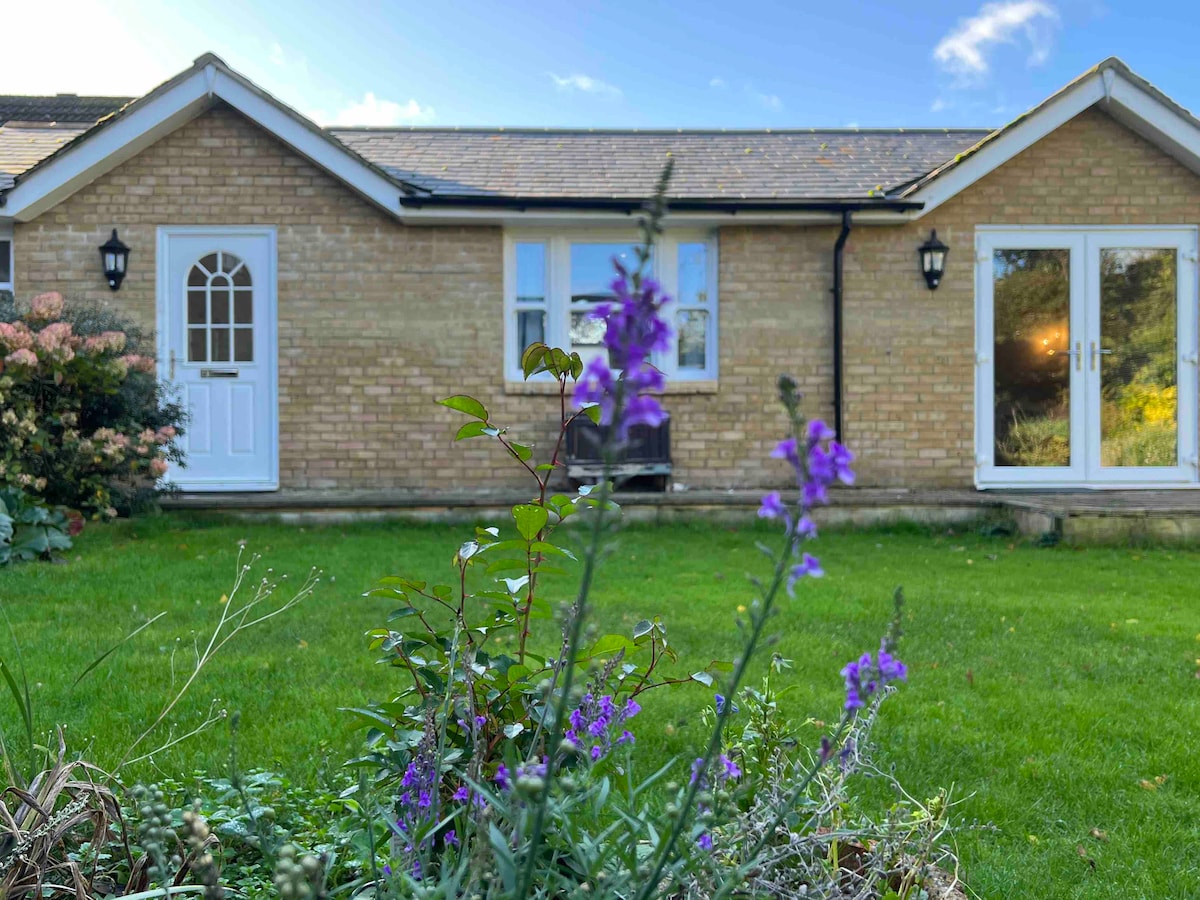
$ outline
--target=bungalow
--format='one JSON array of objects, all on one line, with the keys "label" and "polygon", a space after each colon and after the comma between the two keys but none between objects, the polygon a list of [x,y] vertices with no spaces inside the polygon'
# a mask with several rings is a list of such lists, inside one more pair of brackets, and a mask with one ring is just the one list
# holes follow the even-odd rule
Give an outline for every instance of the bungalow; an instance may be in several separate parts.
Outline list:
[{"label": "bungalow", "polygon": [[[207,56],[142,98],[0,97],[0,285],[23,299],[45,290],[111,303],[157,331],[161,375],[182,390],[192,417],[186,440],[189,465],[174,477],[186,491],[425,490],[448,483],[484,492],[518,484],[499,448],[475,441],[448,452],[454,416],[433,401],[465,389],[536,441],[549,433],[546,385],[520,378],[520,350],[534,339],[597,353],[585,312],[604,294],[610,259],[629,252],[639,209],[668,157],[676,164],[666,236],[655,249],[654,270],[676,300],[676,346],[664,356],[675,480],[693,487],[748,488],[777,483],[783,473],[766,458],[782,424],[773,399],[778,372],[798,377],[812,414],[827,417],[861,456],[861,484],[923,488],[1199,486],[1197,229],[1200,224],[1200,121],[1115,59],[1106,60],[1009,125],[997,130],[838,130],[688,131],[317,127],[211,55]],[[126,276],[110,291],[96,249],[115,231],[130,250]]]}]

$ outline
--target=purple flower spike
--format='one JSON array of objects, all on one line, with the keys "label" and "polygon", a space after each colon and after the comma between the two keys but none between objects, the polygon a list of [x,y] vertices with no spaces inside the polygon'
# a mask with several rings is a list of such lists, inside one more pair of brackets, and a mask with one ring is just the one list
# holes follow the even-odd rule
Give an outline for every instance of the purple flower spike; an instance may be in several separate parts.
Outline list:
[{"label": "purple flower spike", "polygon": [[706,832],[701,834],[697,840],[697,844],[699,848],[707,852],[713,851],[713,841],[710,833]]},{"label": "purple flower spike", "polygon": [[452,800],[455,802],[467,802],[470,798],[470,790],[465,784],[459,786],[452,796]]},{"label": "purple flower spike", "polygon": [[780,492],[775,491],[767,494],[763,497],[760,509],[758,511],[758,516],[762,518],[772,519],[786,515],[786,509],[782,501]]},{"label": "purple flower spike", "polygon": [[855,475],[849,466],[855,458],[854,454],[845,447],[837,442],[831,442],[829,446],[829,458],[836,478],[846,485],[854,485]]},{"label": "purple flower spike", "polygon": [[867,700],[885,685],[893,681],[905,681],[907,676],[907,666],[889,653],[882,644],[880,650],[875,660],[870,653],[865,653],[858,659],[846,665],[841,671],[845,682],[846,696],[845,708],[850,711],[863,708]]}]

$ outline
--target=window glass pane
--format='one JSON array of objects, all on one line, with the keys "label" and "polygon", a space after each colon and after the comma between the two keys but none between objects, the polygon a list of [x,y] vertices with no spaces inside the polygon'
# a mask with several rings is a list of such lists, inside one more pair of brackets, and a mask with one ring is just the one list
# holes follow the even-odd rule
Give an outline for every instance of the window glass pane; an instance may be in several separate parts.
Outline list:
[{"label": "window glass pane", "polygon": [[522,310],[518,312],[517,323],[518,340],[517,347],[519,354],[523,354],[526,348],[536,342],[545,342],[545,312],[540,310]]},{"label": "window glass pane", "polygon": [[703,305],[707,303],[708,289],[707,245],[703,243],[681,243],[678,247],[678,293],[677,302],[681,305]]},{"label": "window glass pane", "polygon": [[207,330],[204,328],[191,328],[188,332],[188,362],[207,362]]},{"label": "window glass pane", "polygon": [[610,285],[616,276],[613,266],[614,257],[629,270],[636,268],[637,260],[634,245],[618,243],[577,243],[570,246],[570,291],[572,303],[588,303],[604,301],[612,296]]},{"label": "window glass pane", "polygon": [[205,274],[211,274],[219,271],[218,257],[216,253],[211,253],[200,259],[197,265],[203,269]]},{"label": "window glass pane", "polygon": [[1178,459],[1177,282],[1175,249],[1105,248],[1100,251],[1100,452],[1102,466],[1149,467],[1176,465]]},{"label": "window glass pane", "polygon": [[230,320],[230,290],[217,283],[211,288],[211,324],[228,324]]},{"label": "window glass pane", "polygon": [[1070,424],[1070,252],[1066,249],[1002,249],[993,253],[994,321],[994,434],[995,465],[1029,467],[1066,466],[1071,463]]},{"label": "window glass pane", "polygon": [[252,295],[250,291],[246,290],[235,291],[234,308],[234,321],[238,324],[250,324],[253,322],[252,299]]},{"label": "window glass pane", "polygon": [[0,283],[11,283],[12,279],[11,258],[11,241],[7,240],[0,240]]},{"label": "window glass pane", "polygon": [[709,312],[702,310],[682,310],[677,313],[678,347],[678,364],[679,368],[698,369],[706,369],[706,338]]},{"label": "window glass pane", "polygon": [[207,324],[207,293],[202,290],[189,290],[187,296],[187,324]]},{"label": "window glass pane", "polygon": [[238,362],[253,362],[253,330],[250,328],[236,328],[234,331],[234,359]]},{"label": "window glass pane", "polygon": [[593,356],[598,355],[604,348],[603,340],[606,328],[606,324],[603,320],[593,319],[588,311],[573,310],[570,315],[570,341],[572,351],[579,353],[585,363]]},{"label": "window glass pane", "polygon": [[226,362],[230,361],[230,336],[229,329],[212,329],[212,351],[211,362]]},{"label": "window glass pane", "polygon": [[546,291],[546,245],[542,243],[517,243],[516,248],[516,263],[517,269],[516,300],[521,303],[544,302]]}]

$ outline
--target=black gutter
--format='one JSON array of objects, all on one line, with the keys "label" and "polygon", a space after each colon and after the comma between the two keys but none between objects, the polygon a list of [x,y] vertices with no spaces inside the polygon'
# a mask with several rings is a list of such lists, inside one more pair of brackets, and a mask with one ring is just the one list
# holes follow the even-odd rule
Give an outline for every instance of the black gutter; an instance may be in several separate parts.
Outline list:
[{"label": "black gutter", "polygon": [[846,443],[843,426],[843,321],[844,261],[844,249],[852,227],[852,211],[847,209],[842,212],[842,227],[834,246],[833,261],[833,330],[834,426],[838,442]]},{"label": "black gutter", "polygon": [[[917,201],[881,199],[845,200],[841,199],[783,200],[762,199],[750,200],[716,198],[712,199],[672,199],[667,202],[671,212],[722,212],[730,214],[741,212],[827,212],[836,213],[876,209],[890,211],[905,211],[923,208],[923,202]],[[611,198],[512,197],[494,195],[478,196],[439,196],[415,197],[403,193],[399,198],[400,206],[417,209],[428,208],[500,208],[521,211],[543,209],[615,211],[632,215],[645,211],[647,201]]]}]

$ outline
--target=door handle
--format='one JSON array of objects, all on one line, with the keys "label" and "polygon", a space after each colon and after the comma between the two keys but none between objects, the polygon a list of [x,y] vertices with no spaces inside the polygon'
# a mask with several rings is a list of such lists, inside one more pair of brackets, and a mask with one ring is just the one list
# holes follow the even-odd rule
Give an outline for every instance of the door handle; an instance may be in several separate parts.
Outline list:
[{"label": "door handle", "polygon": [[1097,358],[1102,355],[1110,355],[1115,352],[1111,349],[1105,349],[1097,347],[1097,342],[1093,341],[1090,345],[1091,355],[1090,353],[1091,362],[1090,367],[1092,371],[1096,371],[1096,366]]},{"label": "door handle", "polygon": [[175,380],[176,358],[176,352],[172,349],[169,356],[169,374],[168,381],[172,382]]},{"label": "door handle", "polygon": [[1074,357],[1076,371],[1082,371],[1082,346],[1080,341],[1075,341],[1075,349],[1067,351],[1068,355]]}]

